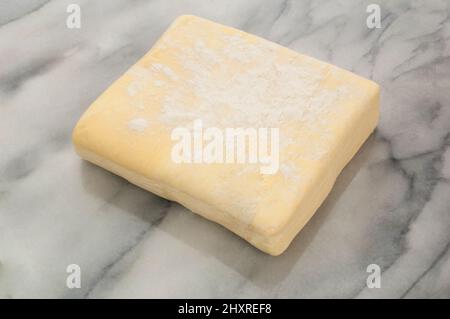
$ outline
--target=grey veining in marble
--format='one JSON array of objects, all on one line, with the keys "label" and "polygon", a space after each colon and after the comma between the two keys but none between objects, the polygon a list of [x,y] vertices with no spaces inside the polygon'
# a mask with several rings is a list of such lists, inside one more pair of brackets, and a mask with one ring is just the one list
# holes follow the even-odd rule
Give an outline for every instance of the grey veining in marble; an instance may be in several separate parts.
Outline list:
[{"label": "grey veining in marble", "polygon": [[[112,0],[104,1],[8,1],[0,2],[0,297],[100,298],[113,297],[333,297],[416,298],[427,297],[450,298],[450,5],[448,1],[376,1],[382,8],[382,29],[366,28],[366,7],[371,1],[277,1],[252,0],[246,1],[157,0],[151,1]],[[188,12],[245,30],[375,80],[382,86],[381,120],[378,129],[340,176],[330,196],[285,253],[277,258],[265,255],[225,229],[128,183],[115,175],[80,160],[74,153],[70,140],[71,130],[82,113],[96,97],[148,50],[175,17]],[[80,3],[82,11],[82,29],[68,29],[65,23],[68,3]],[[81,265],[82,284],[80,289],[67,289],[66,284],[66,266],[73,263]],[[382,268],[381,289],[368,289],[366,267],[374,262]]]}]

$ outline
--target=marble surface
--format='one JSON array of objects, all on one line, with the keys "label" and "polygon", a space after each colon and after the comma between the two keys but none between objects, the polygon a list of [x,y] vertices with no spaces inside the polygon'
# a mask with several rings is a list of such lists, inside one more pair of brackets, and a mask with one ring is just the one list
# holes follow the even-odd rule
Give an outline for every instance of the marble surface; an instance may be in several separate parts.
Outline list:
[{"label": "marble surface", "polygon": [[[0,3],[0,298],[34,297],[63,298],[203,297],[388,298],[450,298],[450,5],[448,1],[376,1],[382,7],[382,29],[366,28],[366,7],[371,1],[269,1],[259,0],[205,1],[201,0],[153,1],[110,0],[106,1],[6,1]],[[375,80],[382,86],[381,120],[378,129],[343,172],[327,200],[285,253],[277,258],[265,255],[225,229],[197,216],[180,206],[157,197],[104,170],[82,161],[74,153],[70,140],[71,130],[82,113],[96,97],[148,50],[174,17],[188,12],[242,29]],[[80,3],[82,10],[82,29],[67,29],[65,22],[68,3]],[[79,264],[82,271],[81,289],[66,288],[67,264]],[[381,289],[368,289],[366,267],[374,262],[382,268]]]}]

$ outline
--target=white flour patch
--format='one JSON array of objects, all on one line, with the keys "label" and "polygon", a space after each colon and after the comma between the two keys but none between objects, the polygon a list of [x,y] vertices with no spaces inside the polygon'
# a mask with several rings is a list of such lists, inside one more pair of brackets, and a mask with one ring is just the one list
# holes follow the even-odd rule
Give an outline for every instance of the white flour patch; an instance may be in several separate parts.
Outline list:
[{"label": "white flour patch", "polygon": [[[223,35],[223,48],[216,50],[209,49],[202,41],[193,39],[194,46],[190,47],[182,46],[175,41],[166,38],[165,45],[178,53],[177,58],[183,70],[189,71],[191,78],[182,86],[166,95],[163,102],[161,120],[171,126],[180,126],[201,118],[206,125],[220,127],[281,127],[283,123],[295,121],[301,126],[318,133],[326,131],[327,126],[323,120],[325,115],[331,111],[346,90],[342,88],[337,90],[326,90],[320,85],[329,72],[330,66],[325,65],[321,68],[307,60],[301,61],[293,57],[283,62],[279,62],[279,48],[274,44],[263,41],[252,44],[238,35]],[[186,96],[195,99],[195,106],[185,104]],[[164,70],[163,65],[158,68]]]},{"label": "white flour patch", "polygon": [[152,63],[152,68],[163,73],[165,76],[174,81],[177,81],[179,78],[171,68],[163,64],[158,63],[154,63],[153,65]]},{"label": "white flour patch", "polygon": [[134,118],[128,122],[128,128],[134,131],[141,133],[145,131],[149,125],[148,120],[144,118]]}]

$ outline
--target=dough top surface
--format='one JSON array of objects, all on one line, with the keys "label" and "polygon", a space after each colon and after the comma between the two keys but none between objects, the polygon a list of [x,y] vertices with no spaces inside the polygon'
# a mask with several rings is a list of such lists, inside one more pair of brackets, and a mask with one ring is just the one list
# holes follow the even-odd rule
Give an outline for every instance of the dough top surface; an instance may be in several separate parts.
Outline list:
[{"label": "dough top surface", "polygon": [[[379,90],[376,84],[342,69],[300,54],[271,42],[235,29],[192,16],[182,16],[176,20],[149,52],[96,100],[81,119],[74,136],[76,144],[154,181],[175,188],[230,214],[236,219],[253,225],[259,232],[269,231],[277,218],[280,224],[287,221],[300,201],[319,183],[322,173],[343,143],[350,122],[360,120],[368,101]],[[262,175],[256,164],[176,164],[171,161],[171,131],[177,127],[192,127],[194,120],[201,120],[204,127],[227,128],[279,128],[279,171],[272,175]]]}]

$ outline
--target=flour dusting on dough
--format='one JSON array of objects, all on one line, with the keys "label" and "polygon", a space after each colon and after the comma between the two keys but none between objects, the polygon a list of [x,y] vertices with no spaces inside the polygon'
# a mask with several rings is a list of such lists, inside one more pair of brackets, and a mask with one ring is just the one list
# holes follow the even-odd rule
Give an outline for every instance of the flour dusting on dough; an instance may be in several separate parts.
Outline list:
[{"label": "flour dusting on dough", "polygon": [[[230,127],[259,128],[263,127],[280,129],[280,159],[285,165],[281,174],[291,181],[298,179],[297,172],[289,168],[296,159],[319,160],[327,154],[328,140],[332,135],[327,121],[336,110],[339,100],[344,96],[348,96],[348,89],[344,86],[327,90],[322,83],[330,76],[334,76],[336,68],[330,65],[317,63],[315,60],[295,54],[284,54],[286,49],[266,40],[253,38],[240,33],[231,35],[218,28],[214,46],[206,42],[208,30],[200,30],[192,35],[187,34],[182,43],[167,35],[155,47],[171,56],[175,62],[176,69],[160,63],[153,63],[147,68],[138,68],[131,72],[136,79],[128,90],[131,97],[137,95],[136,91],[143,90],[146,82],[153,82],[153,87],[161,86],[161,81],[176,82],[178,84],[165,91],[162,101],[160,120],[169,127],[189,126],[196,120],[201,119],[205,126],[224,128]],[[310,137],[298,136],[298,126],[315,135],[315,146],[310,146]],[[183,72],[183,78],[187,74],[187,81],[178,81],[182,77],[176,72]]]},{"label": "flour dusting on dough", "polygon": [[148,120],[144,118],[134,118],[128,122],[128,128],[132,130],[140,133],[144,132],[149,125]]}]

